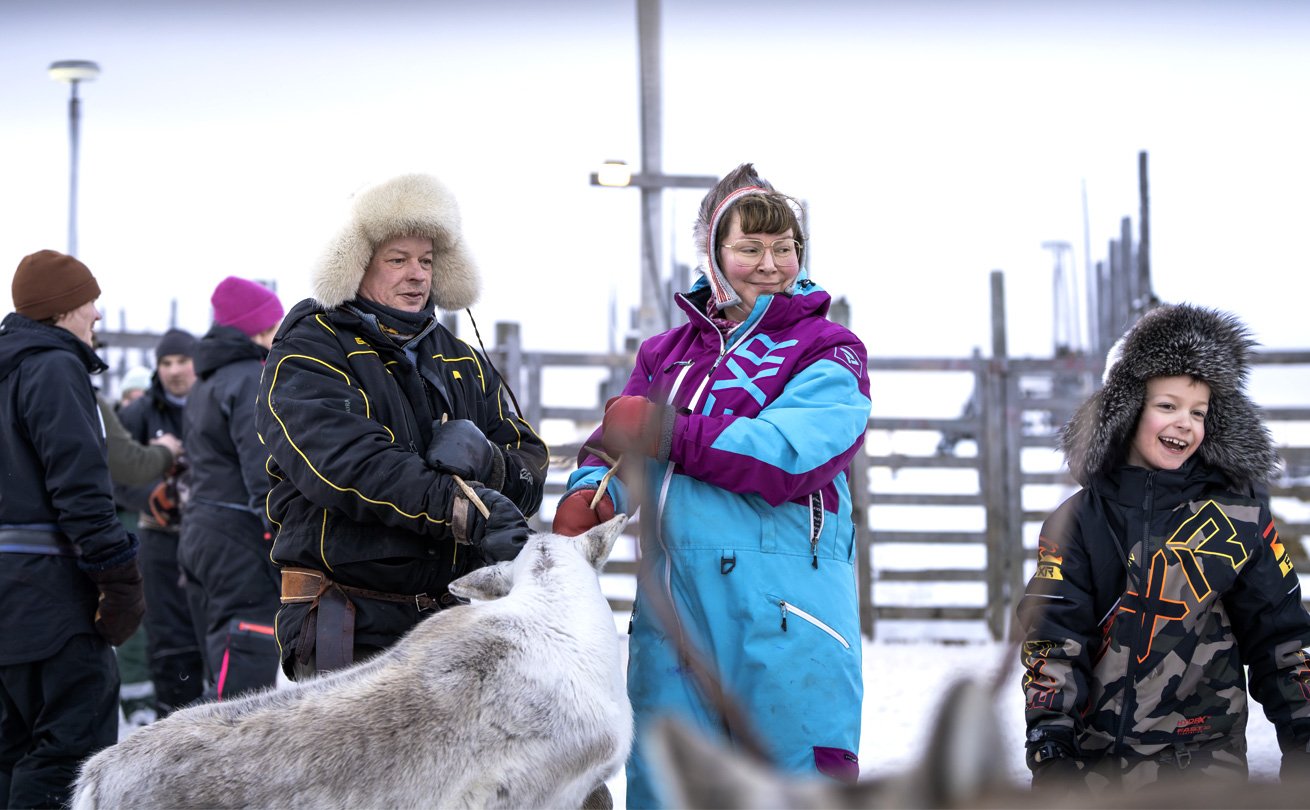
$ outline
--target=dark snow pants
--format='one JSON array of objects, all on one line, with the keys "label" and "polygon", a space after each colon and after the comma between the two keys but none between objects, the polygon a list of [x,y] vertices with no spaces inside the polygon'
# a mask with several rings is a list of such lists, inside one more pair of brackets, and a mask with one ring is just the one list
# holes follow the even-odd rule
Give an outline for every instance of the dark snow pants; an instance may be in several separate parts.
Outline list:
[{"label": "dark snow pants", "polygon": [[0,666],[0,806],[11,808],[58,808],[71,800],[71,787],[79,764],[94,753],[117,742],[119,674],[113,648],[98,635],[73,635],[54,656],[40,661]]},{"label": "dark snow pants", "polygon": [[208,683],[204,699],[226,699],[276,683],[280,660],[274,628],[280,601],[280,579],[271,559],[261,520],[249,513],[191,501],[183,520],[179,559],[186,578],[191,615],[202,650]]},{"label": "dark snow pants", "polygon": [[142,570],[147,608],[143,621],[147,636],[148,666],[156,697],[158,713],[161,717],[200,698],[204,687],[204,664],[191,615],[184,580],[178,559],[179,534],[143,527],[137,534],[140,540],[139,563]]}]

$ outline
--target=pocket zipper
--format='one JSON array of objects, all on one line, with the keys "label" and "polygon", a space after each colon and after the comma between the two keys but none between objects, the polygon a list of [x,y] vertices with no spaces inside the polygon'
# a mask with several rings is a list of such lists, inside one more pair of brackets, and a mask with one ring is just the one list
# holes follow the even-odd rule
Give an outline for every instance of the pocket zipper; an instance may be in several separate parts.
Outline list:
[{"label": "pocket zipper", "polygon": [[778,600],[781,612],[781,627],[784,633],[787,629],[787,618],[789,613],[798,617],[834,638],[844,647],[849,649],[850,645],[844,637],[824,622],[806,611],[784,600]]}]

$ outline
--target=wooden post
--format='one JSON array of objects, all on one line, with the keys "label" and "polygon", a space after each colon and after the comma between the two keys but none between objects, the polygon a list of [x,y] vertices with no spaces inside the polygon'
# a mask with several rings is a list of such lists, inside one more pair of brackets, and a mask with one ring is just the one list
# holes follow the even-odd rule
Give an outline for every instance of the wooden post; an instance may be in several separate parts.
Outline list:
[{"label": "wooden post", "polygon": [[506,383],[514,390],[520,405],[528,411],[522,415],[539,430],[541,401],[540,391],[530,390],[531,380],[527,382],[528,388],[525,388],[524,364],[520,328],[520,324],[516,322],[497,322],[495,326],[495,348],[504,360],[499,365],[499,370]]},{"label": "wooden post", "polygon": [[1134,303],[1134,316],[1144,313],[1149,305],[1152,294],[1150,273],[1149,238],[1149,201],[1147,167],[1147,152],[1142,150],[1139,154],[1139,236],[1137,248],[1137,299]]},{"label": "wooden post", "polygon": [[1140,292],[1137,288],[1138,279],[1134,257],[1135,251],[1133,240],[1132,219],[1124,216],[1121,220],[1121,233],[1118,243],[1121,253],[1119,260],[1120,279],[1119,288],[1123,293],[1116,313],[1117,325],[1116,339],[1134,322],[1137,302]]},{"label": "wooden post", "polygon": [[1010,538],[1009,460],[1007,456],[1007,412],[1006,395],[1008,368],[1006,340],[1003,273],[993,270],[991,278],[992,352],[990,363],[986,364],[982,379],[984,435],[980,439],[980,452],[984,453],[982,468],[984,479],[982,483],[986,513],[987,561],[987,625],[993,640],[1000,640],[1005,637],[1008,613],[1008,601],[1006,592]]}]

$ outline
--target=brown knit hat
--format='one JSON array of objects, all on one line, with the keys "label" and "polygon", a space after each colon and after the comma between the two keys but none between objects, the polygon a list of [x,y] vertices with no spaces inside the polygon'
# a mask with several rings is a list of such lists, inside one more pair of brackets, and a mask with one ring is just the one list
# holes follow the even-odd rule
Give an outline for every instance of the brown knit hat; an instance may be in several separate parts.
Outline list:
[{"label": "brown knit hat", "polygon": [[92,273],[82,262],[71,256],[51,250],[42,250],[22,258],[12,280],[12,301],[18,314],[37,321],[49,319],[71,311],[100,297],[101,291]]}]

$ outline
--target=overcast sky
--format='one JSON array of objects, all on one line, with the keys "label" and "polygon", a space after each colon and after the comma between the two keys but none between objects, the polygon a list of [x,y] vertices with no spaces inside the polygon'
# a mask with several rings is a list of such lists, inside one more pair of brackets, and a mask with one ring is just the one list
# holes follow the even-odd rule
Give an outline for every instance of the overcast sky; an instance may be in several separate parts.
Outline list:
[{"label": "overcast sky", "polygon": [[[1081,274],[1086,234],[1094,260],[1103,258],[1123,215],[1137,220],[1137,152],[1150,152],[1152,266],[1158,295],[1237,311],[1273,347],[1306,348],[1306,229],[1310,216],[1310,4],[1294,2],[812,2],[663,0],[664,170],[717,176],[748,159],[783,190],[806,200],[812,215],[812,276],[853,306],[855,327],[874,355],[963,355],[988,344],[988,274],[1005,271],[1013,352],[1049,355],[1052,343],[1052,258],[1043,241],[1071,242]],[[180,325],[202,333],[209,323],[208,294],[225,274],[272,279],[289,303],[308,294],[309,267],[360,186],[404,171],[432,172],[452,186],[463,208],[466,236],[488,285],[474,312],[486,337],[495,321],[520,320],[532,348],[603,349],[611,298],[626,312],[638,293],[638,192],[590,187],[587,174],[608,157],[639,163],[636,4],[625,0],[373,2],[149,2],[4,0],[0,7],[0,259],[8,274],[22,256],[40,248],[67,248],[68,89],[45,75],[54,59],[94,59],[104,73],[83,89],[79,253],[100,278],[109,325],[154,330],[167,325],[170,298],[178,298]],[[669,193],[668,240],[690,260],[690,222],[700,191]],[[12,308],[5,283],[0,308]]]}]

